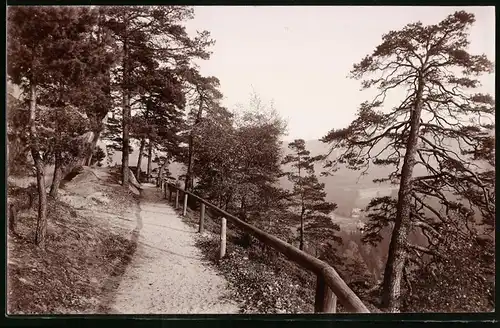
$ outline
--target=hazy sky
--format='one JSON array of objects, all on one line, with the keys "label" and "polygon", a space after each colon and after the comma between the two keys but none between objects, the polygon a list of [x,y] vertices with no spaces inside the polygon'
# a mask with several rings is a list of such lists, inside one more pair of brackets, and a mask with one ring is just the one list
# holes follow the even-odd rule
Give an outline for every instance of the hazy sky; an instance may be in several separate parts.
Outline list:
[{"label": "hazy sky", "polygon": [[[271,7],[267,6],[208,6],[195,8],[195,18],[187,24],[188,31],[208,30],[216,41],[211,59],[199,62],[202,74],[217,76],[221,82],[221,90],[225,96],[224,103],[228,108],[233,108],[239,103],[248,104],[250,93],[254,90],[266,102],[274,101],[275,107],[288,122],[288,135],[286,139],[302,138],[307,140],[320,138],[332,128],[345,127],[351,122],[360,103],[366,100],[371,100],[370,91],[360,91],[360,82],[346,77],[353,65],[371,53],[380,42],[383,34],[400,28],[409,23],[420,21],[425,24],[435,24],[457,10],[465,10],[476,15],[476,22],[470,32],[470,51],[475,54],[484,53],[493,61],[495,57],[495,7],[394,7],[296,6]],[[494,73],[483,80],[484,90],[494,94]]]}]

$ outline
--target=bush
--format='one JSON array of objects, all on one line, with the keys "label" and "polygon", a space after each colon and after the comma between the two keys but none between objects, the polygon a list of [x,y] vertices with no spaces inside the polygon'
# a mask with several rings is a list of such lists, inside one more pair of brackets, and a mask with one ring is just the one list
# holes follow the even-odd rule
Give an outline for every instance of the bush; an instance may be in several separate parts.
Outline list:
[{"label": "bush", "polygon": [[94,149],[93,154],[91,161],[91,165],[93,165],[97,163],[97,166],[102,166],[102,161],[106,158],[106,154],[102,148],[98,146],[97,145]]}]

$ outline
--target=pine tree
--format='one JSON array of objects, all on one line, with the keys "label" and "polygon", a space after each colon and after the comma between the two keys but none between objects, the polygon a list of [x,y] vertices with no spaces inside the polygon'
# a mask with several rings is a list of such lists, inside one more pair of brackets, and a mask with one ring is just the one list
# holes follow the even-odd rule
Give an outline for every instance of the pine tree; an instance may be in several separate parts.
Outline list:
[{"label": "pine tree", "polygon": [[340,229],[338,225],[333,223],[328,215],[336,208],[336,204],[325,201],[324,183],[319,183],[314,171],[314,163],[321,157],[311,157],[309,152],[305,147],[305,143],[303,139],[297,139],[289,144],[289,148],[293,152],[285,157],[282,163],[283,165],[292,164],[292,170],[285,173],[287,177],[293,184],[293,190],[290,195],[291,206],[300,214],[297,215],[300,222],[299,236],[300,244],[299,249],[304,250],[306,230],[311,239],[324,247],[329,240],[333,241],[335,238],[334,232]]},{"label": "pine tree", "polygon": [[[376,237],[383,227],[394,226],[384,276],[383,307],[392,312],[399,312],[402,278],[410,255],[417,251],[419,258],[424,253],[428,256],[435,256],[435,252],[426,247],[409,243],[408,236],[411,229],[419,229],[434,243],[441,244],[440,230],[458,218],[448,215],[449,211],[457,206],[466,211],[465,203],[480,214],[487,223],[494,221],[494,175],[491,167],[476,165],[477,161],[487,161],[492,158],[494,101],[491,96],[470,92],[479,86],[479,81],[473,77],[493,71],[493,64],[483,55],[472,55],[466,50],[469,43],[467,30],[474,22],[474,15],[461,11],[450,15],[438,24],[425,26],[421,22],[409,24],[399,31],[391,31],[382,37],[382,42],[373,53],[354,66],[352,72],[353,78],[361,78],[371,74],[378,75],[362,82],[363,88],[377,87],[381,94],[373,101],[363,103],[354,121],[345,129],[333,130],[324,137],[323,141],[332,144],[332,148],[344,149],[344,153],[328,165],[347,163],[350,168],[367,170],[370,164],[395,166],[394,172],[390,176],[375,180],[380,182],[386,181],[400,186],[397,200],[386,197],[374,200],[369,207],[372,213],[367,236]],[[386,95],[391,89],[403,89],[407,93],[401,104],[385,112],[377,109],[383,106]],[[413,172],[416,165],[428,172],[426,176],[415,177]]]},{"label": "pine tree", "polygon": [[186,102],[182,87],[181,76],[174,70],[164,67],[144,71],[140,73],[136,79],[136,83],[139,87],[137,104],[141,106],[133,117],[131,127],[133,137],[140,139],[140,144],[137,168],[137,176],[140,176],[141,164],[146,146],[148,150],[148,175],[150,174],[153,157],[153,153],[165,148],[161,145],[178,144],[177,135],[183,127],[183,123],[184,115],[183,111]]},{"label": "pine tree", "polygon": [[74,7],[11,7],[8,12],[8,75],[13,83],[21,86],[29,96],[29,102],[30,114],[29,118],[30,134],[30,147],[37,174],[37,185],[39,197],[38,208],[38,219],[35,237],[35,241],[39,246],[44,246],[47,223],[47,204],[44,175],[44,157],[41,151],[48,146],[43,144],[43,133],[50,135],[54,132],[50,129],[45,129],[42,121],[47,118],[40,111],[38,104],[40,91],[54,85],[55,81],[61,81],[65,79],[72,81],[78,73],[60,63],[61,49],[65,48],[68,42],[79,42],[75,39],[81,31],[85,31],[87,24],[79,14],[81,9]]},{"label": "pine tree", "polygon": [[192,98],[190,102],[191,110],[189,113],[190,124],[191,126],[188,133],[187,166],[185,181],[185,190],[192,190],[194,185],[193,167],[195,164],[195,139],[198,133],[198,127],[200,126],[204,113],[213,110],[217,110],[220,105],[219,103],[222,98],[222,95],[218,89],[219,85],[219,80],[214,77],[202,77],[197,70],[193,68],[189,68],[184,71],[186,80],[188,85],[186,91],[187,95],[192,94]]},{"label": "pine tree", "polygon": [[[52,82],[40,90],[40,104],[50,108],[51,120],[54,124],[53,147],[53,154],[55,158],[54,174],[50,191],[50,196],[57,197],[60,180],[76,166],[85,164],[88,160],[97,141],[100,122],[107,112],[109,101],[107,90],[106,72],[110,69],[114,57],[103,49],[106,44],[98,42],[99,35],[94,36],[98,21],[98,11],[87,7],[78,7],[64,12],[60,24],[65,28],[59,28],[52,31],[51,35],[53,42],[52,50],[59,55],[50,64],[49,68],[54,72]],[[91,140],[86,139],[87,134],[91,136]]]},{"label": "pine tree", "polygon": [[90,164],[91,165],[97,164],[97,166],[102,166],[102,161],[106,158],[106,154],[102,148],[98,146],[97,145],[94,149]]},{"label": "pine tree", "polygon": [[194,38],[190,38],[182,25],[182,21],[193,18],[193,8],[182,6],[136,6],[132,7],[109,7],[106,12],[109,18],[106,25],[113,33],[114,38],[121,47],[122,62],[116,78],[122,97],[122,178],[123,187],[128,187],[128,172],[130,129],[132,100],[137,94],[137,86],[133,82],[133,77],[137,69],[152,61],[175,67],[179,64],[183,64],[193,58],[207,59],[210,55],[205,49],[213,43],[206,31],[200,33]]}]

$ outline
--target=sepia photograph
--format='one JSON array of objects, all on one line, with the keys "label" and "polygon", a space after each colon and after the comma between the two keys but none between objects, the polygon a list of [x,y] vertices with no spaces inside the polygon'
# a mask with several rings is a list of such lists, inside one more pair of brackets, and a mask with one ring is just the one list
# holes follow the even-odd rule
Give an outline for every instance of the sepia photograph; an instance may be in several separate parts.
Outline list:
[{"label": "sepia photograph", "polygon": [[448,313],[490,313],[495,311],[495,6],[200,6],[162,5],[28,6],[14,5],[6,7],[6,127],[7,131],[6,274],[6,316],[103,315],[183,315],[328,314],[331,319],[343,314]]}]

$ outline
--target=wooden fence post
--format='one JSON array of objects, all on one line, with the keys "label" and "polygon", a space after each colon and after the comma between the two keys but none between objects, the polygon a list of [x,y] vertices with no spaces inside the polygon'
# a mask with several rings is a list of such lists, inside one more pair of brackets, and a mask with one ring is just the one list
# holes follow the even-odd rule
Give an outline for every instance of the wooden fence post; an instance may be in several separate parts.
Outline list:
[{"label": "wooden fence post", "polygon": [[225,256],[226,252],[226,228],[227,222],[225,217],[222,217],[221,220],[221,225],[220,244],[220,252],[219,259],[221,259]]},{"label": "wooden fence post", "polygon": [[171,188],[169,188],[169,197],[168,200],[170,204],[172,200],[172,193],[173,193]]},{"label": "wooden fence post", "polygon": [[203,203],[201,203],[200,215],[199,228],[199,233],[203,233],[204,228],[204,224],[205,208],[205,204]]},{"label": "wooden fence post", "polygon": [[186,216],[187,210],[188,194],[186,193],[184,193],[184,197],[183,212],[183,216]]},{"label": "wooden fence post", "polygon": [[165,182],[163,186],[164,194],[164,199],[168,198],[167,197],[167,188],[168,190],[167,186],[168,187],[166,183]]},{"label": "wooden fence post", "polygon": [[323,275],[318,275],[317,280],[315,300],[315,313],[336,313],[336,308],[337,298],[325,282]]},{"label": "wooden fence post", "polygon": [[[368,313],[370,312],[358,297],[342,279],[333,267],[285,242],[247,223],[219,208],[191,192],[193,201],[201,201],[199,233],[204,231],[204,219],[207,206],[216,213],[221,219],[220,242],[220,251],[217,258],[221,260],[225,257],[227,245],[227,217],[237,227],[249,233],[258,239],[268,247],[271,247],[302,267],[317,274],[317,280],[314,309],[315,313],[336,313],[337,309],[337,295],[344,308],[348,311],[360,313]],[[186,215],[187,209],[187,202],[189,194],[182,190],[179,183],[173,184],[169,184],[166,180],[164,186],[169,189],[169,202],[175,189],[175,210],[179,209],[179,195],[184,192],[184,204],[183,215]],[[329,286],[333,286],[333,290],[337,292],[336,296]]]}]

